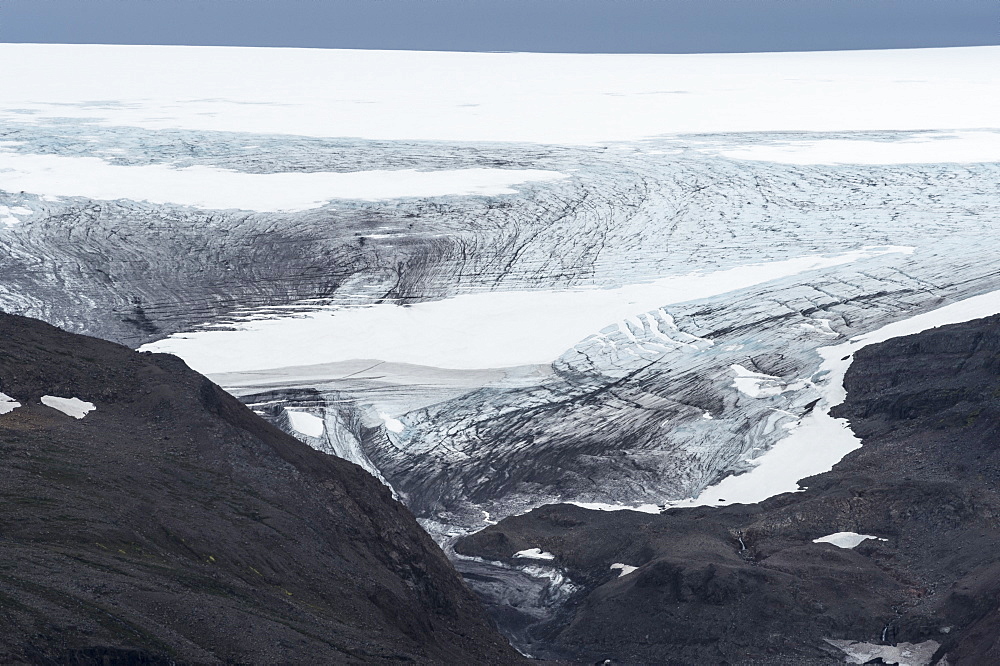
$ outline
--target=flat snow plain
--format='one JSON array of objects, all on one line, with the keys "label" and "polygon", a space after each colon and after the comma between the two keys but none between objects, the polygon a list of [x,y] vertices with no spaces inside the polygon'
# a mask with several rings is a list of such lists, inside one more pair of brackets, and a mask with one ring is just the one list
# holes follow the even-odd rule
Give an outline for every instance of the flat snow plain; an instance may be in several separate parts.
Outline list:
[{"label": "flat snow plain", "polygon": [[662,134],[717,132],[978,129],[996,128],[1000,112],[995,80],[1000,69],[1000,47],[789,53],[665,55],[616,55],[373,51],[204,47],[0,44],[0,118],[22,121],[27,117],[89,120],[103,125],[399,140],[469,141],[528,141],[556,145],[635,140]]}]

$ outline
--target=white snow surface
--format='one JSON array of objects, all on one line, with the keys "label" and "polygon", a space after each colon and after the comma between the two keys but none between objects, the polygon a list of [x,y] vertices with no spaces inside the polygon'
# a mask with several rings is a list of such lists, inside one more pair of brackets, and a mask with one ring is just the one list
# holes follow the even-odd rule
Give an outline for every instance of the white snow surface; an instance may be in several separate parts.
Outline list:
[{"label": "white snow surface", "polygon": [[309,437],[318,438],[323,436],[325,429],[324,420],[321,418],[309,413],[291,410],[286,410],[290,425],[298,432]]},{"label": "white snow surface", "polygon": [[77,196],[100,200],[128,199],[159,204],[169,203],[206,209],[239,209],[265,212],[306,210],[319,207],[333,199],[374,200],[408,197],[434,197],[446,195],[492,195],[513,193],[512,185],[565,178],[563,174],[554,171],[474,168],[451,170],[416,171],[412,169],[345,172],[322,172],[248,173],[199,165],[177,168],[164,164],[133,166],[113,165],[99,158],[34,154],[0,151],[0,190],[25,191],[48,196]]},{"label": "white snow surface", "polygon": [[42,404],[57,410],[68,416],[78,419],[82,419],[91,411],[97,409],[93,403],[87,402],[75,397],[69,398],[46,395],[41,398]]},{"label": "white snow surface", "polygon": [[740,54],[610,54],[466,53],[170,46],[0,44],[0,62],[17,64],[0,68],[0,119],[79,118],[107,125],[379,139],[530,141],[548,143],[588,143],[637,139],[661,134],[706,132],[970,129],[998,128],[1000,97],[996,92],[1000,62],[1000,47]]},{"label": "white snow surface", "polygon": [[513,556],[517,558],[522,558],[542,560],[552,560],[556,557],[551,553],[543,551],[539,548],[533,548],[516,552]]},{"label": "white snow surface", "polygon": [[880,658],[884,664],[896,664],[900,666],[928,666],[931,662],[934,655],[940,646],[938,642],[931,640],[916,644],[903,642],[894,646],[857,642],[847,640],[825,639],[828,643],[841,650],[846,654],[845,662],[851,664],[865,664]]},{"label": "white snow surface", "polygon": [[892,323],[839,345],[822,347],[817,350],[822,360],[819,370],[811,379],[821,391],[821,399],[814,409],[793,428],[788,436],[778,442],[766,453],[754,461],[755,467],[747,473],[727,477],[717,484],[705,489],[697,498],[672,502],[670,506],[718,506],[736,503],[756,503],[779,494],[801,490],[798,480],[828,471],[848,453],[860,447],[861,443],[850,428],[846,419],[834,419],[828,412],[847,398],[843,380],[857,350],[897,337],[914,334],[940,326],[964,322],[1000,313],[1000,290],[967,299],[918,315]]},{"label": "white snow surface", "polygon": [[610,566],[610,569],[615,570],[620,570],[619,578],[623,577],[637,570],[639,567],[631,566],[626,564],[620,563],[615,563]]},{"label": "white snow surface", "polygon": [[886,539],[871,535],[860,534],[853,532],[838,532],[813,540],[813,543],[828,543],[843,549],[853,549],[865,540],[874,539],[882,541],[886,541]]},{"label": "white snow surface", "polygon": [[616,504],[592,502],[568,501],[564,503],[595,511],[632,511],[656,514],[660,513],[660,506],[653,504],[644,504],[632,506]]},{"label": "white snow surface", "polygon": [[613,289],[582,289],[559,291],[517,291],[474,294],[405,306],[390,304],[320,310],[292,316],[236,322],[232,330],[208,330],[180,333],[141,347],[141,351],[168,352],[182,357],[191,367],[204,374],[271,369],[361,359],[372,359],[452,369],[497,368],[550,363],[579,341],[614,322],[673,303],[708,297],[815,269],[846,264],[868,257],[897,252],[910,253],[914,248],[891,246],[745,266],[711,273],[674,276]]},{"label": "white snow surface", "polygon": [[0,415],[8,414],[15,409],[22,406],[21,403],[15,400],[11,397],[1,392],[0,393]]}]

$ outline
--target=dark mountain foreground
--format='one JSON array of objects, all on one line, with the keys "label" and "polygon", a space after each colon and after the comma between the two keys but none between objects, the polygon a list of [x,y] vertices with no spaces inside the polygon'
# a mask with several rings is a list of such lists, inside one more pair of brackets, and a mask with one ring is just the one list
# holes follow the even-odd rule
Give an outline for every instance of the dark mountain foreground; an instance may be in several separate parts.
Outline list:
[{"label": "dark mountain foreground", "polygon": [[[631,512],[596,512],[569,505],[551,505],[499,523],[457,542],[457,552],[510,566],[527,562],[515,552],[536,547],[556,557],[531,563],[560,569],[577,588],[550,618],[523,631],[526,618],[496,607],[496,617],[535,654],[628,664],[806,664],[873,663],[977,665],[1000,663],[1000,317],[993,317],[889,341],[858,352],[846,380],[848,399],[833,415],[847,418],[864,444],[827,473],[802,480],[807,491],[782,495],[760,504],[671,510],[657,516]],[[851,549],[812,541],[840,531],[876,536]],[[499,588],[481,571],[471,581],[486,594]],[[639,567],[624,576],[614,563]]]},{"label": "dark mountain foreground", "polygon": [[[508,664],[522,661],[498,633],[436,545],[384,486],[353,464],[313,450],[271,426],[172,355],[137,354],[119,345],[65,332],[34,320],[0,314],[0,392],[23,405],[0,416],[0,662],[137,664],[196,663],[401,663]],[[40,402],[47,395],[93,402],[96,408],[80,420]]]}]

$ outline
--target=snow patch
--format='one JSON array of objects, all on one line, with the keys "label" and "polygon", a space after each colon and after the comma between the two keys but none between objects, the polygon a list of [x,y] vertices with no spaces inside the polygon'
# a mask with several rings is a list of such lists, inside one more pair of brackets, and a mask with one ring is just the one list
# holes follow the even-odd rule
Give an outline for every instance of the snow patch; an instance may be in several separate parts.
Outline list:
[{"label": "snow patch", "polygon": [[804,388],[809,384],[801,381],[787,383],[777,377],[751,371],[739,364],[734,364],[730,366],[736,375],[732,385],[742,393],[756,399],[776,396],[786,392]]},{"label": "snow patch", "polygon": [[312,414],[304,412],[289,410],[285,410],[292,428],[298,432],[309,437],[318,438],[323,436],[325,429],[323,419]]},{"label": "snow patch", "polygon": [[574,505],[590,510],[605,511],[620,511],[627,510],[645,513],[659,514],[661,510],[660,506],[653,504],[645,504],[633,506],[605,503],[569,501],[563,503]]},{"label": "snow patch", "polygon": [[27,208],[21,207],[11,207],[3,205],[0,205],[0,223],[2,223],[9,227],[19,224],[21,221],[18,217],[30,216],[34,212]]},{"label": "snow patch", "polygon": [[0,393],[0,415],[5,415],[22,406],[21,403],[15,400],[9,396],[1,392]]},{"label": "snow patch", "polygon": [[931,133],[920,135],[910,139],[889,142],[854,139],[827,139],[812,141],[797,141],[778,144],[760,144],[724,150],[720,154],[733,159],[785,163],[802,165],[813,164],[910,164],[1000,162],[1000,132],[975,132]]},{"label": "snow patch", "polygon": [[831,324],[829,319],[812,319],[808,321],[798,324],[799,327],[805,330],[818,333],[822,335],[834,338],[838,337],[841,335],[832,329]]},{"label": "snow patch", "polygon": [[75,397],[71,398],[66,398],[46,395],[41,397],[41,403],[76,419],[82,419],[91,411],[97,409],[93,403],[87,402]]},{"label": "snow patch", "polygon": [[539,548],[534,548],[515,552],[513,557],[518,558],[522,558],[542,560],[554,560],[555,556],[548,552],[543,551]]},{"label": "snow patch", "polygon": [[620,570],[619,578],[623,577],[637,570],[639,567],[631,566],[626,564],[620,563],[615,563],[610,566],[610,570]]},{"label": "snow patch", "polygon": [[881,541],[888,541],[886,539],[871,535],[860,534],[852,532],[838,532],[813,540],[813,543],[828,543],[843,549],[853,549],[865,540],[874,539]]},{"label": "snow patch", "polygon": [[199,165],[177,168],[164,164],[117,166],[98,158],[0,152],[0,189],[52,196],[77,196],[100,200],[128,199],[159,204],[169,203],[206,209],[239,209],[266,212],[299,211],[317,208],[334,199],[368,200],[455,195],[494,195],[515,193],[511,186],[532,182],[550,181],[567,177],[557,172],[527,169],[496,169],[478,168],[426,171],[409,169],[330,172],[248,173]]}]

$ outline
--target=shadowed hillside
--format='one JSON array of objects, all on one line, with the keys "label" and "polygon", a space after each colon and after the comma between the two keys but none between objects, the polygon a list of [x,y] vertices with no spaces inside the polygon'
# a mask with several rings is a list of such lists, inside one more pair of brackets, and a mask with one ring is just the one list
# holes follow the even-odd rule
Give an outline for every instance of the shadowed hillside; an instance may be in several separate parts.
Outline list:
[{"label": "shadowed hillside", "polygon": [[[22,405],[0,416],[0,651],[0,661],[43,663],[165,663],[172,662],[307,663],[519,663],[520,657],[502,640],[442,553],[386,488],[356,465],[313,450],[270,425],[173,356],[136,353],[118,345],[65,332],[35,320],[0,314],[0,392]],[[40,402],[45,395],[82,399],[97,407],[80,420]]]}]

